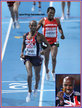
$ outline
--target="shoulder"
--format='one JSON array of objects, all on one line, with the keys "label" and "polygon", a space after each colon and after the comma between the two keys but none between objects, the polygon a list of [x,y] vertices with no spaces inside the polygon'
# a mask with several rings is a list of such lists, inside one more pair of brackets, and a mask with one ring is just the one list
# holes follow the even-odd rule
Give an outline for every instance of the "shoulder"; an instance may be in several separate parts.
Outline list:
[{"label": "shoulder", "polygon": [[58,24],[60,23],[60,22],[59,18],[55,18]]},{"label": "shoulder", "polygon": [[23,35],[23,39],[25,39],[27,34],[29,33],[26,33]]}]

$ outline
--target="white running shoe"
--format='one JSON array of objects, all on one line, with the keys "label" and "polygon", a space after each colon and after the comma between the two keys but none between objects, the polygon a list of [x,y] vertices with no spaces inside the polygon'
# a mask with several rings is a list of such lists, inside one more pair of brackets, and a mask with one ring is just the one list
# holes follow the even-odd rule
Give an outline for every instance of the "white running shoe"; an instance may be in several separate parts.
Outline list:
[{"label": "white running shoe", "polygon": [[33,12],[35,10],[35,6],[33,6],[32,9]]},{"label": "white running shoe", "polygon": [[19,23],[20,22],[16,21],[16,28],[19,29],[20,27]]},{"label": "white running shoe", "polygon": [[26,102],[30,102],[31,98],[31,93],[29,91],[28,94],[26,98]]},{"label": "white running shoe", "polygon": [[13,30],[16,26],[16,23],[14,21],[12,24]]},{"label": "white running shoe", "polygon": [[54,82],[55,80],[55,73],[52,73],[52,76]]},{"label": "white running shoe", "polygon": [[50,78],[49,73],[46,73],[46,80],[49,80]]},{"label": "white running shoe", "polygon": [[37,89],[34,89],[34,97],[38,96],[37,95]]},{"label": "white running shoe", "polygon": [[64,20],[65,19],[63,15],[61,18],[61,20]]}]

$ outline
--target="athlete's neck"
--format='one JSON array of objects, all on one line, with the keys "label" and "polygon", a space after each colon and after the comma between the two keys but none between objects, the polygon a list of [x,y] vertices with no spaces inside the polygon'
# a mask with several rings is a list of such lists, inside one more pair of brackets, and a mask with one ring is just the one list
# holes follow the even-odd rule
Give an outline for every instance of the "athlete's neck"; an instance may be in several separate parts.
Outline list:
[{"label": "athlete's neck", "polygon": [[49,21],[53,21],[54,19],[55,18],[52,19],[48,18]]},{"label": "athlete's neck", "polygon": [[34,36],[36,33],[36,31],[31,32],[30,30],[29,34],[32,36]]}]

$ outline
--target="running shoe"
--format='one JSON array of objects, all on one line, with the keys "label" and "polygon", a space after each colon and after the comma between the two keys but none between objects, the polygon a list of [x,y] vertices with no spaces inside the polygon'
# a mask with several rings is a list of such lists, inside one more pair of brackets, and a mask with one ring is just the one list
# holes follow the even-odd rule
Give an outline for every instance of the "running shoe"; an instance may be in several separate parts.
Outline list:
[{"label": "running shoe", "polygon": [[20,22],[16,21],[16,28],[19,29],[20,27],[19,23]]},{"label": "running shoe", "polygon": [[63,15],[61,18],[61,20],[64,20],[65,19]]},{"label": "running shoe", "polygon": [[35,6],[33,6],[32,9],[33,12],[35,10]]},{"label": "running shoe", "polygon": [[54,82],[55,80],[55,73],[52,73],[52,76]]},{"label": "running shoe", "polygon": [[16,23],[14,21],[12,24],[13,30],[16,26]]},{"label": "running shoe", "polygon": [[49,80],[50,78],[49,73],[46,73],[46,80]]},{"label": "running shoe", "polygon": [[26,98],[26,102],[30,102],[31,98],[31,93],[29,91],[28,94]]},{"label": "running shoe", "polygon": [[38,96],[37,95],[37,89],[34,89],[34,97]]}]

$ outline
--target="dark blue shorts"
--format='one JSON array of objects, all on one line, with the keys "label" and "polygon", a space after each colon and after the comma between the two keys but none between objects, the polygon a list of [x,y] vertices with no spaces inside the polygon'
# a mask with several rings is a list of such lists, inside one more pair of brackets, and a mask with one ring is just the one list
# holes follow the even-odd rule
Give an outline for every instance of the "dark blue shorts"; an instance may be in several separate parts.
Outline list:
[{"label": "dark blue shorts", "polygon": [[44,60],[39,56],[25,56],[24,60],[24,64],[27,62],[25,61],[30,61],[31,62],[33,66],[40,66],[42,64],[42,60]]}]

